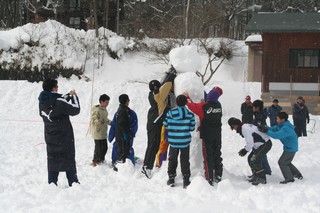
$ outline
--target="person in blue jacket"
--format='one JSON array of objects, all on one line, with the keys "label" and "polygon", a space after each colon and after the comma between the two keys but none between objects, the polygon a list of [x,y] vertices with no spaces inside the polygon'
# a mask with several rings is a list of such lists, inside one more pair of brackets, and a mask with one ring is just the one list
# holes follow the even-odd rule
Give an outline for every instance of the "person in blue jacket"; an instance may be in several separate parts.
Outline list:
[{"label": "person in blue jacket", "polygon": [[[133,144],[133,141],[136,133],[138,129],[138,118],[136,112],[129,108],[130,122],[133,136],[130,138],[130,149],[128,158],[132,161],[133,164],[135,164]],[[109,142],[112,142],[115,137],[115,129],[117,118],[117,113],[116,113],[113,118],[109,132],[108,137]],[[113,144],[112,153],[112,157],[111,155],[112,160],[112,164],[115,170],[117,171],[117,169],[115,166],[116,162],[118,158],[117,154],[118,148],[118,146],[116,140]]]},{"label": "person in blue jacket", "polygon": [[190,151],[190,144],[192,139],[190,132],[194,130],[196,122],[195,121],[194,114],[189,111],[186,106],[187,100],[186,96],[180,94],[176,99],[177,107],[169,111],[166,115],[166,117],[163,123],[168,132],[168,142],[170,146],[169,153],[169,157],[168,172],[169,180],[167,181],[167,185],[174,186],[177,166],[178,162],[177,159],[180,151],[180,159],[181,169],[183,177],[183,187],[186,188],[190,183],[190,174],[191,176],[190,167],[189,157]]},{"label": "person in blue jacket", "polygon": [[277,114],[277,121],[278,125],[272,127],[262,126],[262,125],[258,127],[259,130],[266,133],[271,137],[280,140],[283,145],[284,152],[282,154],[278,162],[280,168],[285,180],[280,182],[280,184],[285,184],[290,182],[294,182],[294,178],[303,179],[303,177],[300,172],[292,163],[293,158],[298,150],[298,139],[293,126],[288,119],[288,114],[285,112],[281,112]]}]

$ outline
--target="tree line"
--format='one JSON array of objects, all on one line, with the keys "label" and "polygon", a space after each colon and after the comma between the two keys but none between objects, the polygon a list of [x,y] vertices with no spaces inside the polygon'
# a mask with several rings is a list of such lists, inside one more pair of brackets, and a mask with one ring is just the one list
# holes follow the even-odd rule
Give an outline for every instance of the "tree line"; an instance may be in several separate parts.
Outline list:
[{"label": "tree line", "polygon": [[320,8],[320,0],[0,0],[0,28],[5,29],[17,27],[31,22],[36,23],[50,19],[54,19],[68,26],[83,29],[97,28],[102,26],[125,36],[142,37],[146,36],[154,38],[195,38],[218,37],[225,37],[233,39],[244,39],[245,35],[244,28],[254,13],[261,12],[317,12]]}]

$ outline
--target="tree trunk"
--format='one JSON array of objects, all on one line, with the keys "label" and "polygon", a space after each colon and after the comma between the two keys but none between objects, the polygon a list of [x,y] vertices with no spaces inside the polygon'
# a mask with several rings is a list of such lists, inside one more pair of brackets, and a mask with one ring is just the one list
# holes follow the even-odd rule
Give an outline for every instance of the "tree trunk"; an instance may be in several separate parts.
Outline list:
[{"label": "tree trunk", "polygon": [[99,36],[98,31],[98,24],[97,9],[97,0],[93,0],[94,12],[93,10],[94,14],[94,18],[95,26],[95,32],[97,38]]}]

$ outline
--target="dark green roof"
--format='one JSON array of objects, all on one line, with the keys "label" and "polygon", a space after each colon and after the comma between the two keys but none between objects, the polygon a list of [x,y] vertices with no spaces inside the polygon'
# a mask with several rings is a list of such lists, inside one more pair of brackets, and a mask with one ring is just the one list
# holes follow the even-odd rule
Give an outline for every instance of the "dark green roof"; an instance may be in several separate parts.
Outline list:
[{"label": "dark green roof", "polygon": [[245,28],[245,31],[249,33],[254,33],[261,32],[259,33],[268,32],[320,32],[320,13],[258,13],[253,16]]}]

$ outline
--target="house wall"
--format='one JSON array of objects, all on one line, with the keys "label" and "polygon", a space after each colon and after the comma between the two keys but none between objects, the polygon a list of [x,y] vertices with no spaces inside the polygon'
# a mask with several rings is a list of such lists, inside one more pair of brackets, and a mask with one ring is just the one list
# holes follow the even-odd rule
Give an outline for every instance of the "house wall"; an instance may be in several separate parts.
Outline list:
[{"label": "house wall", "polygon": [[320,49],[320,33],[263,33],[262,37],[263,43],[262,68],[262,73],[263,77],[262,84],[262,88],[263,92],[269,92],[269,82],[290,82],[291,77],[293,82],[317,83],[320,76],[320,68],[289,68],[289,49],[293,48],[312,49]]}]

